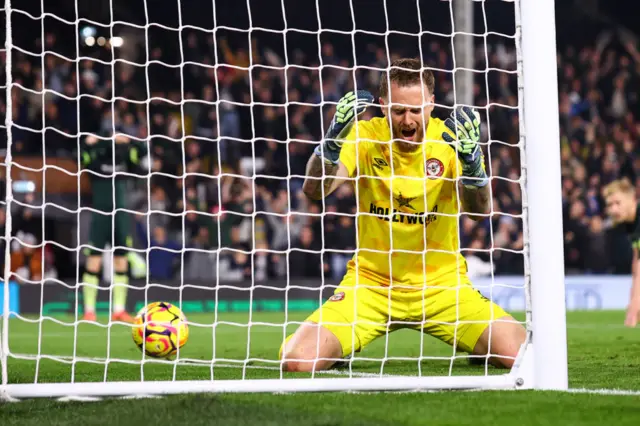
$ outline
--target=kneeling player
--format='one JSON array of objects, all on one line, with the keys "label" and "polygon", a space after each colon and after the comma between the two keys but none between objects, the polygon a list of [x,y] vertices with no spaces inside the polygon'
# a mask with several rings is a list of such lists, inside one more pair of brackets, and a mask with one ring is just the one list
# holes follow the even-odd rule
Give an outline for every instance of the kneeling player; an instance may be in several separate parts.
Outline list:
[{"label": "kneeling player", "polygon": [[421,63],[411,58],[393,62],[391,71],[381,78],[380,101],[385,118],[374,118],[368,121],[354,121],[375,98],[367,92],[350,93],[341,99],[323,144],[318,146],[308,162],[304,191],[310,198],[319,199],[327,196],[348,178],[357,186],[358,220],[358,251],[348,265],[347,272],[333,296],[287,339],[280,354],[287,371],[310,371],[330,368],[336,361],[358,352],[376,338],[401,328],[410,328],[430,334],[466,352],[478,355],[489,355],[492,364],[509,369],[526,337],[525,329],[502,309],[475,290],[468,279],[465,259],[458,251],[458,200],[466,212],[480,219],[490,208],[489,186],[481,150],[478,145],[480,120],[478,113],[467,107],[456,109],[455,118],[443,121],[430,117],[434,103],[434,77],[430,70],[421,71]]},{"label": "kneeling player", "polygon": [[638,322],[638,316],[640,312],[640,274],[638,270],[640,243],[640,209],[636,197],[635,187],[628,180],[624,179],[612,182],[604,188],[604,196],[606,200],[607,212],[615,224],[622,227],[628,236],[633,251],[632,270],[632,286],[625,321],[625,325],[629,327],[635,327]]}]

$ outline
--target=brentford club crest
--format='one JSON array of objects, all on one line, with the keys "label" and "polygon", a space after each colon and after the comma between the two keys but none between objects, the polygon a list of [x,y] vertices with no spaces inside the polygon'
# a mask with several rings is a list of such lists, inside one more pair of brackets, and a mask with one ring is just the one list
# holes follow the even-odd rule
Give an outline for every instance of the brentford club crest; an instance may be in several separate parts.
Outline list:
[{"label": "brentford club crest", "polygon": [[344,299],[345,295],[345,293],[343,292],[338,292],[330,297],[328,300],[334,302],[341,301]]},{"label": "brentford club crest", "polygon": [[436,178],[442,176],[444,171],[444,167],[443,163],[439,160],[435,158],[431,158],[426,161],[426,171],[427,177],[432,178]]}]

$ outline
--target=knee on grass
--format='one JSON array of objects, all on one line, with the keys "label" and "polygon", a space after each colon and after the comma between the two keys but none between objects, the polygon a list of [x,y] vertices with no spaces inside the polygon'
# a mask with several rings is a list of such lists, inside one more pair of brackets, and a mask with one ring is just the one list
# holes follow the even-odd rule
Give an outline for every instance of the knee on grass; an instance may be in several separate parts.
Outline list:
[{"label": "knee on grass", "polygon": [[473,354],[482,356],[482,358],[476,358],[474,364],[484,364],[488,355],[490,364],[498,368],[512,369],[512,368],[521,346],[526,341],[526,331],[522,325],[515,322],[512,317],[508,316],[500,319],[501,320],[493,325],[492,330],[487,327],[478,340],[473,350]]},{"label": "knee on grass", "polygon": [[333,365],[335,361],[322,358],[316,355],[316,351],[306,351],[299,348],[294,348],[286,352],[281,358],[283,362],[283,370],[289,372],[309,372],[327,370]]},{"label": "knee on grass", "polygon": [[341,355],[341,351],[337,348],[329,348],[325,347],[320,350],[314,345],[309,346],[302,344],[292,345],[287,341],[280,350],[280,358],[283,362],[283,370],[289,372],[310,372],[326,370],[330,369]]},{"label": "knee on grass", "polygon": [[283,370],[287,372],[297,372],[306,373],[325,370],[327,368],[319,368],[322,366],[318,365],[323,361],[317,361],[313,360],[307,361],[298,361],[290,360],[283,362]]},{"label": "knee on grass", "polygon": [[[511,355],[497,356],[492,354],[489,358],[488,363],[496,368],[505,369],[511,369],[515,361],[515,356],[518,354]],[[469,364],[473,366],[484,366],[487,362],[487,357],[488,356],[484,355],[480,357],[475,356],[469,358]]]},{"label": "knee on grass", "polygon": [[286,339],[280,350],[279,358],[283,361],[283,370],[290,372],[310,372],[330,369],[336,361],[342,356],[342,347],[337,337],[330,331],[313,323],[305,323],[293,334]]}]

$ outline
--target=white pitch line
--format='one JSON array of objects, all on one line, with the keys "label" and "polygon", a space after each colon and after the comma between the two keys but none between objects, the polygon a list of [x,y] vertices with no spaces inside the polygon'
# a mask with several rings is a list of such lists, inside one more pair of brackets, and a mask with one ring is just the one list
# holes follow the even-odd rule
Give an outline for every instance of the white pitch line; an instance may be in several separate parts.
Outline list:
[{"label": "white pitch line", "polygon": [[[608,389],[571,388],[565,391],[557,391],[561,393],[590,394],[620,396],[640,396],[640,390]],[[328,375],[352,377],[406,377],[403,375],[383,374],[377,373],[369,373],[354,371],[349,372],[347,369],[340,370],[328,370],[316,373],[318,375]],[[275,367],[256,365],[249,365],[243,366],[235,364],[214,364],[212,368],[229,368],[253,370],[281,371],[279,367]],[[198,366],[211,368],[211,365],[207,363],[197,364],[184,362],[177,365],[190,366]],[[400,393],[426,392],[441,392],[436,390],[422,391],[418,390],[416,391],[397,391]],[[98,361],[107,361],[103,358],[89,358]],[[76,359],[81,362],[88,358],[78,357]],[[368,392],[358,392],[361,393],[370,393]],[[63,357],[67,359],[72,357]],[[118,363],[118,360],[113,361]],[[482,391],[480,388],[478,391]]]},{"label": "white pitch line", "polygon": [[[622,324],[576,324],[572,325],[568,325],[566,329],[619,329],[632,330]],[[223,334],[227,335],[236,334],[246,334],[248,327],[243,325],[232,329],[232,326],[220,328],[216,329],[216,334]],[[261,334],[282,334],[282,330],[278,327],[273,327],[258,325],[250,332]],[[42,334],[42,338],[59,338],[70,337],[74,335],[73,329],[66,332],[58,332],[48,333],[46,332]],[[108,328],[104,327],[102,332],[90,331],[79,331],[77,336],[84,337],[96,337],[105,336]],[[25,332],[13,332],[9,331],[9,338],[36,338],[38,334]],[[119,325],[113,325],[111,331],[112,334],[125,333],[130,333],[128,331],[120,329]],[[69,329],[74,325],[68,325]],[[201,327],[210,329],[212,327]]]},{"label": "white pitch line", "polygon": [[575,324],[567,325],[567,329],[620,329],[633,330],[621,323],[619,324],[597,324],[581,323],[579,324]]},{"label": "white pitch line", "polygon": [[[319,375],[328,375],[352,377],[408,377],[403,375],[398,375],[379,373],[370,373],[354,371],[350,372],[346,369],[339,369],[320,371],[314,374]],[[280,371],[280,367],[261,365],[253,365],[227,364],[213,363],[213,369],[220,368],[229,368],[253,370],[257,370]],[[211,363],[207,362],[197,363],[186,361],[176,363],[179,366],[200,367],[212,369]],[[75,357],[76,362],[89,362],[94,361],[102,363],[107,362],[106,358],[102,358],[96,357],[92,358],[84,357]],[[56,356],[61,359],[69,360],[73,360],[72,356]],[[110,362],[117,363],[122,363],[122,359],[112,358]],[[10,354],[19,359],[24,354]],[[166,363],[167,366],[172,366],[175,364],[170,363]],[[127,361],[134,361],[136,360],[125,360]],[[132,362],[129,364],[134,365]]]},{"label": "white pitch line", "polygon": [[[350,372],[346,370],[325,370],[314,374],[319,375],[332,375],[339,376],[362,377],[405,377],[407,376],[386,374],[358,372],[354,371]],[[249,369],[256,369],[263,370],[280,371],[280,367],[258,366],[252,365],[248,365],[244,368]],[[218,364],[214,366],[214,370],[216,367],[229,368],[237,368],[239,369],[243,367],[237,365],[229,364]]]},{"label": "white pitch line", "polygon": [[[73,329],[66,332],[42,333],[42,338],[56,338],[65,337],[69,338],[74,336]],[[237,330],[232,330],[225,327],[216,330],[216,334],[223,334],[228,335],[241,333],[246,335],[247,331],[247,327],[238,328]],[[17,332],[9,332],[9,338],[16,338],[20,339],[25,338],[37,339],[37,333]],[[104,328],[102,332],[90,331],[91,332],[80,331],[77,333],[79,337],[95,337],[106,336],[107,332],[107,328]],[[261,328],[254,329],[251,333],[268,334],[278,334],[282,335],[282,329],[275,329],[271,330],[262,328],[264,326],[256,326]],[[112,336],[121,333],[126,334],[130,334],[130,330],[123,330],[114,327],[111,331]]]},{"label": "white pitch line", "polygon": [[571,393],[582,394],[612,395],[619,396],[640,396],[640,391],[634,390],[612,389],[594,389],[578,388],[573,389],[569,389],[565,392]]},{"label": "white pitch line", "polygon": [[[570,389],[566,391],[560,391],[563,393],[580,393],[604,395],[625,396],[640,396],[640,391],[635,391],[612,389]],[[64,397],[57,400],[61,402],[74,401],[90,402],[97,401],[101,401],[102,398]],[[398,391],[388,391],[383,393],[403,394],[420,393],[437,393],[446,392],[443,390],[432,390]],[[121,397],[118,399],[147,398],[162,398],[164,397],[153,395],[134,395]],[[370,395],[379,394],[383,392],[356,391],[347,391],[344,393],[363,395]]]},{"label": "white pitch line", "polygon": [[[317,375],[331,375],[340,376],[363,377],[404,377],[401,375],[397,375],[374,373],[357,372],[355,371],[350,372],[346,370],[326,370],[315,373]],[[214,368],[233,368],[240,369],[244,368],[249,369],[259,370],[280,371],[280,367],[275,367],[256,365],[250,365],[242,366],[235,364],[214,364]],[[210,365],[203,365],[202,366],[210,368]]]}]

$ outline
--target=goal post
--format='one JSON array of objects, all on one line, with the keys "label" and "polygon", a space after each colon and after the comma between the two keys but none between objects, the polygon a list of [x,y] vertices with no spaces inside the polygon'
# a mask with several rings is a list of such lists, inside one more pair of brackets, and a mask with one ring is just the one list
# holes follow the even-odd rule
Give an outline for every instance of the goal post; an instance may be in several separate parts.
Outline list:
[{"label": "goal post", "polygon": [[[5,0],[6,114],[7,153],[5,157],[6,181],[5,263],[0,335],[0,400],[32,398],[91,398],[189,393],[256,392],[395,391],[494,389],[568,389],[559,135],[554,0],[503,0],[514,8],[513,34],[492,31],[486,11],[488,0],[476,0],[458,10],[481,12],[484,29],[473,24],[473,13],[452,22],[451,32],[443,35],[418,18],[419,29],[394,28],[391,0],[370,3],[371,9],[385,12],[369,18],[384,20],[385,26],[359,29],[353,0],[346,2],[352,28],[326,26],[316,1],[318,28],[298,28],[288,23],[288,0],[280,1],[285,26],[264,27],[256,2],[247,2],[249,29],[229,25],[213,7],[213,26],[186,25],[178,2],[177,25],[150,22],[147,0],[142,0],[145,22],[123,22],[111,11],[108,24],[81,17],[75,4],[75,22],[66,15],[55,22],[75,27],[75,56],[47,51],[48,41],[41,40],[41,52],[30,52],[15,39],[18,19],[41,20],[43,39],[45,19],[56,13],[23,11],[18,1]],[[323,134],[328,124],[322,108],[336,105],[332,85],[348,80],[369,81],[357,72],[383,71],[394,54],[388,41],[393,35],[417,40],[416,54],[425,55],[428,36],[452,49],[462,46],[474,53],[473,39],[483,40],[484,69],[467,69],[473,58],[458,65],[455,52],[450,52],[454,69],[441,69],[422,58],[424,66],[452,76],[454,92],[457,70],[466,73],[464,99],[474,94],[474,74],[502,73],[517,76],[517,105],[503,105],[493,100],[488,76],[483,81],[487,104],[478,106],[489,117],[492,106],[517,112],[515,149],[521,162],[518,178],[488,174],[490,178],[516,185],[521,192],[521,213],[491,211],[493,216],[507,216],[522,223],[523,248],[507,250],[496,244],[478,250],[489,254],[491,264],[497,252],[509,252],[523,257],[524,273],[516,277],[486,276],[480,289],[488,299],[506,289],[521,297],[527,336],[511,370],[495,371],[483,357],[479,372],[454,367],[469,360],[458,352],[425,343],[426,336],[398,355],[393,346],[398,339],[380,338],[380,346],[353,357],[344,368],[302,376],[284,372],[276,353],[284,338],[337,287],[324,274],[309,281],[293,276],[293,252],[319,254],[321,270],[334,267],[325,260],[348,251],[330,246],[324,221],[329,210],[324,202],[320,211],[300,200],[301,211],[291,212],[301,181],[293,161],[299,146],[315,146],[320,138],[292,107],[318,108]],[[132,137],[148,143],[159,135],[167,144],[152,153],[162,163],[162,155],[178,157],[176,171],[151,170],[146,178],[162,177],[178,188],[181,210],[175,213],[167,205],[168,194],[154,198],[150,181],[144,184],[146,240],[151,241],[151,214],[163,216],[162,228],[174,218],[179,220],[178,249],[169,247],[180,267],[169,284],[152,276],[150,263],[152,247],[130,249],[146,262],[141,284],[129,284],[129,308],[167,299],[182,309],[189,321],[190,339],[173,360],[157,360],[140,353],[132,342],[129,326],[110,319],[94,325],[82,320],[81,273],[71,283],[55,277],[16,284],[11,265],[12,246],[27,245],[12,220],[13,208],[26,206],[15,198],[12,176],[21,176],[16,169],[43,176],[41,215],[56,199],[46,195],[48,170],[75,180],[78,206],[56,206],[75,219],[78,232],[75,248],[45,238],[44,219],[40,247],[47,243],[72,253],[76,262],[87,243],[80,241],[80,215],[92,210],[82,206],[80,159],[74,172],[52,164],[45,149],[49,112],[42,111],[42,127],[26,129],[42,139],[42,165],[21,163],[12,130],[25,131],[25,124],[14,115],[12,90],[18,91],[17,102],[54,95],[80,104],[83,97],[106,103],[114,116],[121,101],[132,103],[131,110],[146,112],[130,119],[144,130]],[[138,66],[147,86],[118,93],[113,82],[105,85],[110,95],[80,94],[80,81],[75,92],[64,85],[63,77],[83,71],[81,64],[94,61],[115,82],[117,65]],[[218,247],[194,241],[204,226],[187,238],[187,224],[201,189],[186,183],[191,176],[202,180],[204,191],[216,186],[215,197],[220,201],[236,190],[238,212],[208,205],[195,215],[214,224]],[[493,36],[510,40],[516,58],[513,71],[491,66],[488,40]],[[274,164],[256,154],[259,144],[265,141],[286,151],[286,176],[271,174],[265,164]],[[165,63],[150,34],[154,28],[176,35],[178,64]],[[297,220],[319,217],[323,233],[320,248],[297,248],[309,224],[298,226]],[[268,47],[266,63],[256,64],[252,33],[282,37],[283,51]],[[322,40],[328,33],[351,39],[353,68],[346,65]],[[168,75],[151,82],[152,66],[178,71],[179,89],[171,95],[153,86]],[[24,295],[37,295],[39,306],[35,312],[14,312],[11,287],[18,285]],[[33,56],[43,68],[41,85],[28,86],[17,67]],[[222,220],[231,216],[239,218],[231,233],[249,235],[247,245],[223,246]],[[216,161],[208,170],[189,171],[187,158],[204,161],[205,155],[191,146],[214,145]],[[316,37],[318,53],[310,59],[287,45],[289,37]],[[185,273],[188,258],[212,265],[211,279],[203,283]],[[256,136],[259,114],[284,125],[284,141],[266,132]],[[71,64],[69,74],[57,73],[53,84],[45,72],[47,55]],[[94,59],[80,52],[81,43],[96,45],[110,44],[111,59]],[[250,147],[250,158],[238,161],[240,170],[226,170],[220,157],[236,155],[243,143]],[[259,73],[264,72],[271,86],[284,79],[283,102],[271,101]],[[112,312],[113,272],[109,271],[98,301]],[[380,38],[383,58],[379,57],[356,39],[362,35]],[[234,51],[222,35],[225,31],[244,35],[248,46]],[[54,129],[79,144],[88,133],[80,128],[79,113],[75,129]],[[271,246],[264,228],[286,223],[279,234],[285,244]],[[265,195],[257,179],[282,182],[273,195]],[[87,22],[107,32],[80,34],[81,26]],[[99,82],[100,72],[88,67],[81,78],[94,79]],[[487,125],[488,144],[509,145],[493,138],[490,118]],[[307,99],[289,87],[294,84],[308,85]],[[464,22],[474,28],[473,35],[456,28],[454,22]],[[270,262],[278,278],[266,279],[265,262]],[[113,130],[121,125],[111,114],[102,115]],[[196,45],[205,45],[211,57],[194,55]],[[117,36],[116,25],[128,27],[130,38]],[[247,120],[250,132],[241,132],[235,120]],[[152,105],[164,101],[163,113],[150,113]],[[201,76],[209,88],[190,80],[192,74]],[[63,287],[62,296],[50,300],[50,291]],[[136,211],[130,206],[114,209],[113,214]],[[136,49],[143,50],[144,64],[134,59]],[[153,126],[163,123],[165,133],[154,135]],[[125,45],[128,54],[116,58],[116,49]],[[358,215],[351,212],[334,215],[354,220]],[[451,42],[456,35],[467,37],[464,44]],[[335,70],[331,80],[323,77],[324,70]],[[426,3],[415,1],[417,15]],[[290,77],[288,72],[298,70],[307,74]],[[367,55],[374,65],[358,62]],[[438,93],[435,102],[439,103],[448,93]],[[235,275],[219,276],[233,267]],[[298,63],[298,54],[310,62]],[[491,172],[491,152],[486,169]],[[237,86],[247,90],[236,94]]]},{"label": "goal post", "polygon": [[521,7],[515,9],[521,20],[522,77],[519,89],[522,95],[521,134],[525,141],[526,187],[526,208],[528,212],[529,239],[530,285],[532,314],[531,319],[532,343],[535,348],[534,357],[534,387],[541,389],[568,389],[563,237],[558,106],[555,29],[554,0],[531,1],[521,0]]},{"label": "goal post", "polygon": [[[2,323],[0,329],[0,401],[11,398],[6,389],[8,381],[8,367],[7,363],[9,342],[8,337],[8,323],[10,314],[9,309],[10,304],[9,297],[9,287],[7,278],[11,272],[11,260],[10,251],[8,247],[11,236],[12,219],[10,214],[7,214],[5,221],[5,233],[2,237],[5,245],[4,262],[2,294]],[[5,72],[6,78],[4,90],[5,90],[5,105],[7,109],[5,114],[4,125],[6,129],[7,143],[7,147],[4,162],[6,185],[5,207],[8,211],[11,205],[12,190],[11,165],[12,160],[11,149],[12,114],[9,113],[12,103],[11,90],[12,58],[11,51],[12,47],[11,24],[11,0],[5,0],[3,11],[5,16],[5,42],[4,46],[5,60]]]}]

